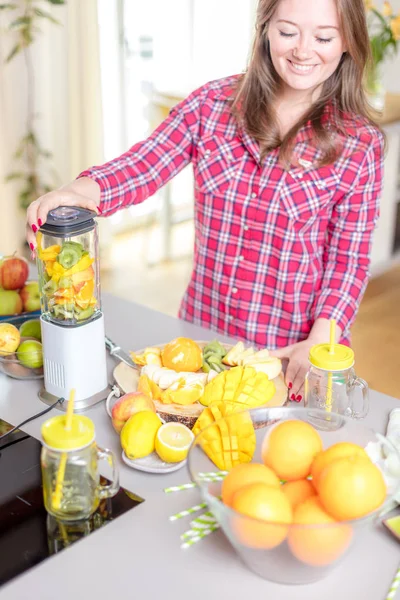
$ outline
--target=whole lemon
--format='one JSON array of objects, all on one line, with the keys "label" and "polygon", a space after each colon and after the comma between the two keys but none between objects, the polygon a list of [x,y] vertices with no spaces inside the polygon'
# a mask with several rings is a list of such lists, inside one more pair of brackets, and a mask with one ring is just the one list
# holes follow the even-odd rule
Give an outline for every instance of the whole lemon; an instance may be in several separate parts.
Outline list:
[{"label": "whole lemon", "polygon": [[153,411],[145,410],[134,414],[128,419],[122,429],[120,437],[122,447],[127,457],[132,460],[145,457],[155,451],[155,442],[157,431],[161,427],[162,423],[157,414]]}]

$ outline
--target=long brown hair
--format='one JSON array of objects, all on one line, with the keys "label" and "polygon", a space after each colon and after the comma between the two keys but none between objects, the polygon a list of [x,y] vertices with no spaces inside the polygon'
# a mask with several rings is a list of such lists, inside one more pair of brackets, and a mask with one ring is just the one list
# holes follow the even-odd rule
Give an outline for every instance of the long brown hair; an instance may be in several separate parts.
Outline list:
[{"label": "long brown hair", "polygon": [[345,135],[344,114],[375,124],[371,117],[363,87],[364,72],[370,60],[370,45],[366,21],[366,13],[363,0],[336,0],[344,42],[347,48],[336,70],[323,85],[320,97],[281,140],[273,104],[279,89],[280,79],[273,65],[269,51],[267,35],[269,23],[280,0],[259,0],[257,11],[255,39],[249,66],[246,72],[239,80],[233,99],[232,110],[236,117],[244,126],[247,131],[260,145],[262,158],[274,148],[280,147],[280,159],[283,164],[289,165],[295,138],[302,127],[310,121],[313,132],[313,140],[321,151],[320,165],[332,164],[338,157],[341,152],[337,142],[323,124],[323,117],[327,103],[332,103],[335,108],[334,127],[336,131]]}]

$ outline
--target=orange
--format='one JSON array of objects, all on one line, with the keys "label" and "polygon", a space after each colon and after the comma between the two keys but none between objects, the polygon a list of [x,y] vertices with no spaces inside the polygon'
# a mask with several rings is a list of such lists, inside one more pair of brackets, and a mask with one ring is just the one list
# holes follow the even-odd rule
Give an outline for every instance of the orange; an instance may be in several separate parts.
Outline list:
[{"label": "orange", "polygon": [[189,338],[179,337],[166,344],[161,353],[161,357],[163,366],[178,372],[181,371],[194,372],[199,370],[202,365],[202,351],[196,342]]},{"label": "orange", "polygon": [[222,501],[229,506],[231,505],[232,498],[236,491],[252,483],[258,482],[277,487],[280,487],[280,481],[273,471],[264,465],[259,463],[243,463],[235,466],[223,480],[221,493],[222,495]]},{"label": "orange", "polygon": [[307,478],[310,473],[312,463],[315,457],[322,449],[322,441],[317,431],[309,423],[299,420],[286,420],[271,428],[265,437],[262,446],[262,458],[265,465],[271,468],[279,477],[285,481],[291,481]]},{"label": "orange", "polygon": [[302,479],[300,480],[287,482],[282,486],[282,490],[285,494],[289,500],[292,506],[293,510],[300,504],[308,498],[316,495],[315,490],[310,480],[306,479]]},{"label": "orange", "polygon": [[294,512],[293,523],[288,535],[288,544],[295,557],[306,564],[313,566],[326,566],[339,558],[349,546],[353,535],[351,526],[347,524],[337,523],[323,508],[317,496],[313,496],[297,506]]},{"label": "orange", "polygon": [[337,459],[353,455],[361,456],[365,458],[369,458],[363,447],[347,442],[339,442],[318,454],[314,460],[311,469],[312,480],[316,490],[318,487],[318,479],[323,470],[327,466],[333,461]]},{"label": "orange", "polygon": [[[280,487],[268,485],[264,483],[252,483],[238,490],[233,496],[231,503],[233,509],[245,516],[233,519],[232,526],[239,542],[249,547],[257,549],[271,549],[277,546],[287,537],[288,531],[293,515],[290,503]],[[258,520],[253,521],[244,517],[251,517]]]},{"label": "orange", "polygon": [[386,498],[386,485],[382,474],[378,467],[368,459],[355,455],[339,459],[333,462],[324,469],[318,480],[318,491],[321,502],[325,510],[337,520],[351,520],[363,517],[380,507]]}]

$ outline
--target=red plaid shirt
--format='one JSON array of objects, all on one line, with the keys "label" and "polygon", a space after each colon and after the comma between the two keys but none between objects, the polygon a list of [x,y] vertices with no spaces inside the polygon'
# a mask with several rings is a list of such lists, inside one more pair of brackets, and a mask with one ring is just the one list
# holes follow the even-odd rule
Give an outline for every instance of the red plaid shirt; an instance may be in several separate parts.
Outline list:
[{"label": "red plaid shirt", "polygon": [[[367,283],[372,234],[378,218],[382,181],[383,139],[380,132],[367,124],[348,119],[345,136],[338,140],[343,144],[343,153],[334,165],[322,167],[314,166],[321,153],[311,144],[311,126],[303,127],[296,140],[292,169],[286,170],[278,163],[278,150],[271,151],[261,163],[259,144],[240,128],[231,114],[229,101],[236,76],[209,83],[194,92],[172,110],[168,118],[144,141],[138,143],[121,156],[101,166],[91,168],[79,175],[94,178],[101,186],[101,208],[105,215],[141,202],[153,194],[189,163],[193,164],[195,183],[195,226],[194,269],[179,312],[181,318],[235,338],[273,349],[305,339],[317,317],[335,318],[343,331],[343,342],[349,342],[349,332]],[[332,125],[333,107],[327,107],[325,117],[328,128]]]}]

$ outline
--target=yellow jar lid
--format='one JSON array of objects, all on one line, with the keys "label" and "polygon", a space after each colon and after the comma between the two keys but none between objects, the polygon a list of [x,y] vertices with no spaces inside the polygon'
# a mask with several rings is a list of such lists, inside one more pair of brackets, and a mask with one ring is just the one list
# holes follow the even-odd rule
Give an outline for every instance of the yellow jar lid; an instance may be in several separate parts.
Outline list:
[{"label": "yellow jar lid", "polygon": [[91,443],[95,436],[95,430],[93,422],[88,417],[74,414],[72,417],[72,424],[70,430],[66,430],[66,415],[57,416],[48,420],[43,424],[41,429],[42,437],[46,445],[52,448],[62,450],[74,450],[85,446]]},{"label": "yellow jar lid", "polygon": [[309,360],[312,365],[318,368],[328,371],[338,371],[345,370],[352,367],[354,363],[354,353],[352,349],[342,344],[333,344],[333,353],[330,353],[330,344],[326,343],[327,344],[319,344],[312,347],[309,354]]}]

